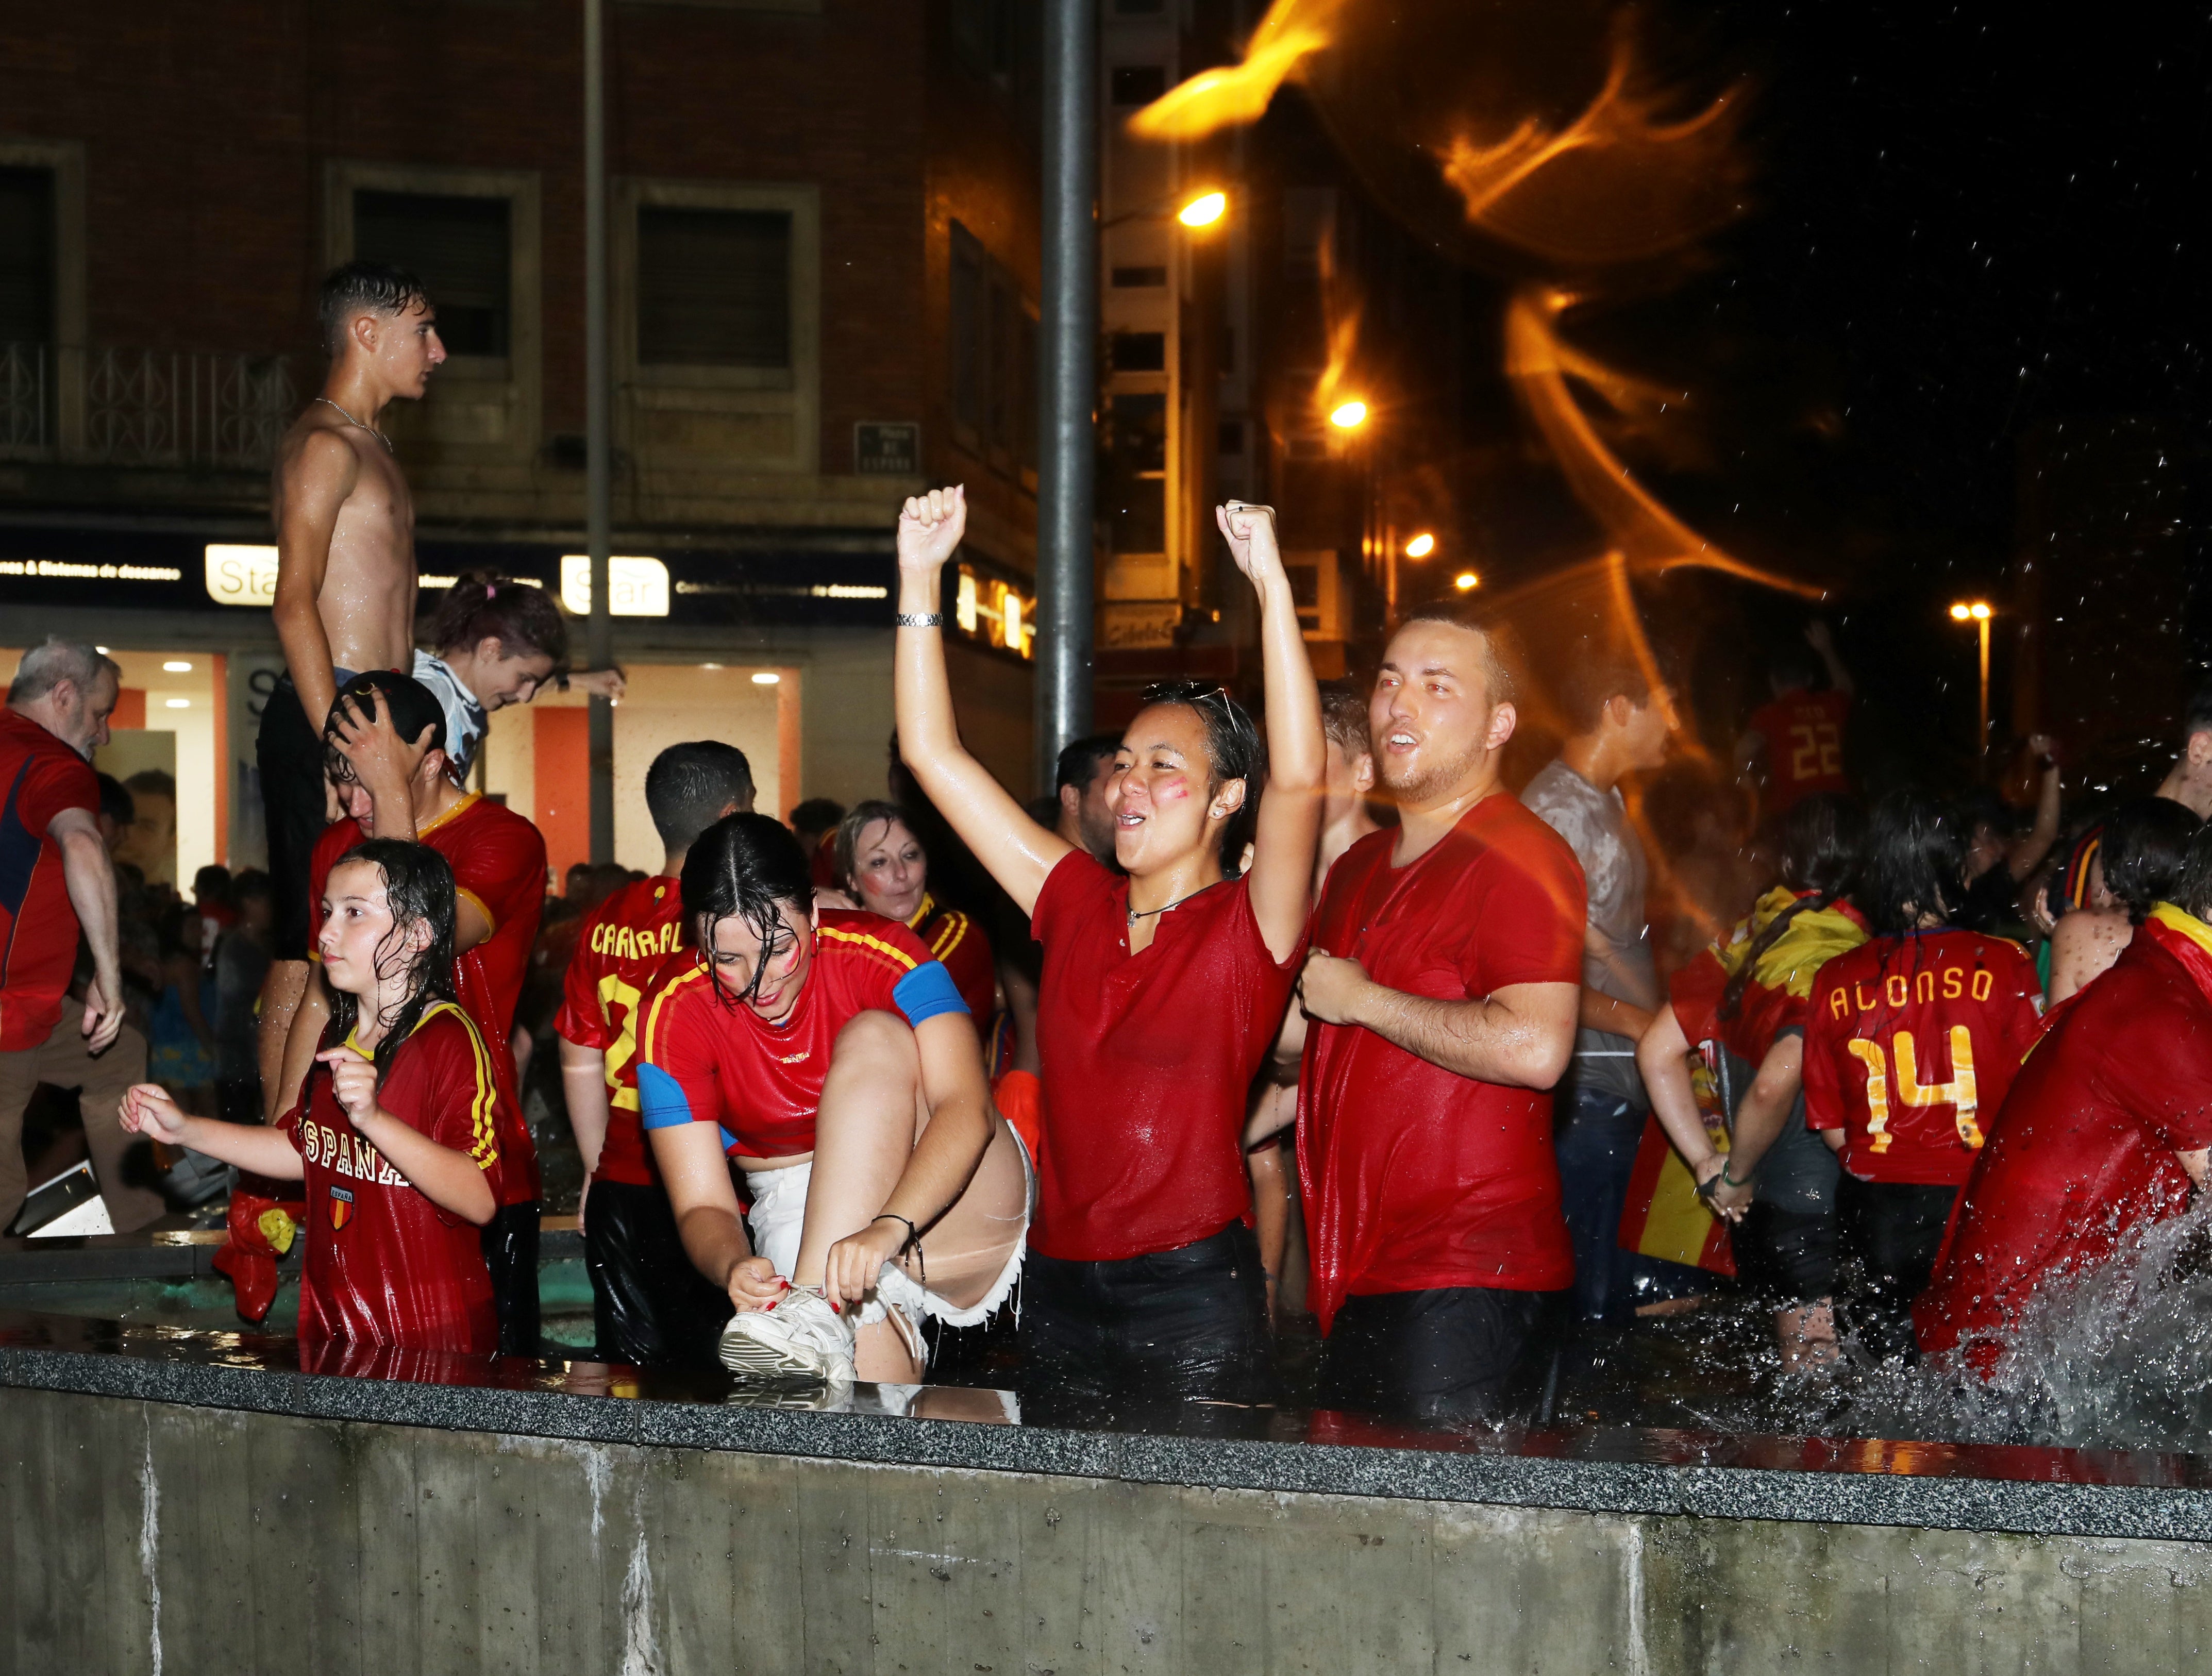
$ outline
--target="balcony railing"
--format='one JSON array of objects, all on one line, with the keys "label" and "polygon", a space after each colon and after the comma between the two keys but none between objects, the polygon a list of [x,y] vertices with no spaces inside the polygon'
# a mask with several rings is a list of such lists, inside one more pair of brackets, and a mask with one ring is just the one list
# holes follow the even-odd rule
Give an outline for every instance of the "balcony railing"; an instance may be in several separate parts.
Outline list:
[{"label": "balcony railing", "polygon": [[266,468],[295,410],[297,397],[285,360],[280,355],[95,348],[84,349],[10,343],[0,346],[0,454],[79,463],[130,465]]}]

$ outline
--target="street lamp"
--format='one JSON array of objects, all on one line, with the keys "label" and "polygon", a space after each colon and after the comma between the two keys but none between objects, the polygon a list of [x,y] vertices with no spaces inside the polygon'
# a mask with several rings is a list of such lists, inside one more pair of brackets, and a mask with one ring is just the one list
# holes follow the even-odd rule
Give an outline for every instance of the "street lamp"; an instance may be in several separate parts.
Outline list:
[{"label": "street lamp", "polygon": [[1989,728],[1990,677],[1990,629],[1993,607],[1984,600],[1955,602],[1950,608],[1950,615],[1954,621],[1976,624],[1978,637],[1979,671],[1978,730],[1977,738],[1978,768],[1985,771]]},{"label": "street lamp", "polygon": [[1480,586],[1480,579],[1476,573],[1470,571],[1460,573],[1454,580],[1454,587],[1461,592],[1471,592]]},{"label": "street lamp", "polygon": [[1198,195],[1186,203],[1177,213],[1176,219],[1184,226],[1194,228],[1207,227],[1219,221],[1225,215],[1228,201],[1225,192],[1214,189]]},{"label": "street lamp", "polygon": [[1328,416],[1330,422],[1340,428],[1346,430],[1357,429],[1365,422],[1369,415],[1369,408],[1363,400],[1351,399],[1341,403],[1332,410]]},{"label": "street lamp", "polygon": [[1407,557],[1416,560],[1424,559],[1434,552],[1437,543],[1433,533],[1423,532],[1414,536],[1407,544],[1405,550]]}]

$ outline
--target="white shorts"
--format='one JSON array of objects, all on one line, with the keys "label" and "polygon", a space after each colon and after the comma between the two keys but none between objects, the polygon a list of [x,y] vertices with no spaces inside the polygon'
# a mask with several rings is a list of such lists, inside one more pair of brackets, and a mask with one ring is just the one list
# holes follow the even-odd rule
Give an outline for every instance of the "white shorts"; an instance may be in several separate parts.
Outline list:
[{"label": "white shorts", "polygon": [[[1016,1243],[1001,1272],[976,1305],[963,1309],[925,1288],[895,1263],[885,1263],[857,1321],[864,1327],[885,1319],[890,1309],[896,1309],[917,1343],[922,1316],[928,1315],[957,1328],[981,1324],[1004,1304],[1019,1277],[1026,1240]],[[745,1172],[746,1189],[752,1203],[747,1219],[755,1253],[768,1259],[781,1277],[793,1279],[812,1165],[811,1162],[772,1169]],[[1013,1137],[1024,1164],[1026,1192],[1024,1226],[1035,1208],[1036,1173],[1018,1133]]]}]

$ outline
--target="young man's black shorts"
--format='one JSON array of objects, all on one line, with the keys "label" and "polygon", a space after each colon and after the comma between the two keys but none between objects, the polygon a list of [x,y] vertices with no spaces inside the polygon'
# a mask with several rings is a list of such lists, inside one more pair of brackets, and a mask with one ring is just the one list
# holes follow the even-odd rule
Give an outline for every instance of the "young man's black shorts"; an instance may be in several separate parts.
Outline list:
[{"label": "young man's black shorts", "polygon": [[593,1292],[596,1338],[601,1357],[641,1368],[714,1369],[720,1333],[734,1311],[729,1296],[702,1277],[685,1254],[666,1191],[657,1186],[602,1181],[592,1183],[585,1205],[584,1259]]}]

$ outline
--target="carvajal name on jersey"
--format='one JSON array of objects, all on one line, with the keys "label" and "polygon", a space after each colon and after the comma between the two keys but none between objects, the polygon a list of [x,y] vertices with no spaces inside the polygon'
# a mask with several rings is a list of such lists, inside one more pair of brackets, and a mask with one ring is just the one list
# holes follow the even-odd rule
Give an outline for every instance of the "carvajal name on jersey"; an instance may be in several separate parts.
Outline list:
[{"label": "carvajal name on jersey", "polygon": [[392,1166],[374,1146],[356,1134],[338,1132],[319,1123],[306,1122],[301,1125],[303,1153],[307,1162],[320,1164],[339,1175],[381,1184],[406,1184],[406,1178]]}]

